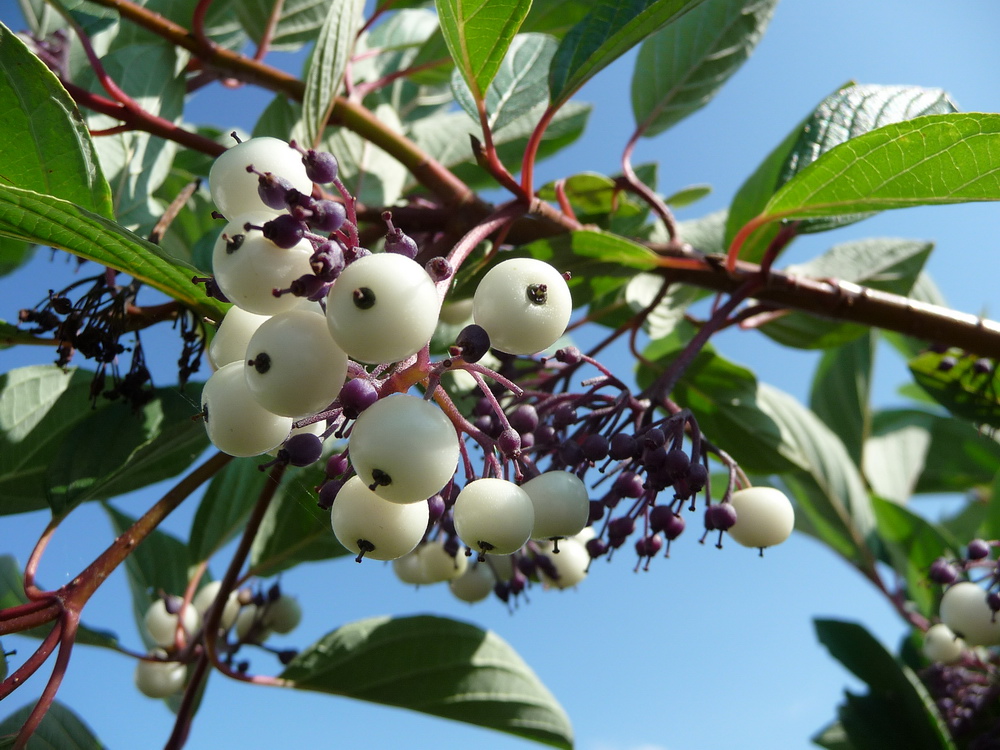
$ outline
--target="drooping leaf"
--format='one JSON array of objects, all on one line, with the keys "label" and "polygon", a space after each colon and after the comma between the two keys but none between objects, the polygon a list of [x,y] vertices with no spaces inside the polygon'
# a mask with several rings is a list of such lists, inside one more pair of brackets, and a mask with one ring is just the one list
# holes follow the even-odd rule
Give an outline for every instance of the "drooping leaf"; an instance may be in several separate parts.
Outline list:
[{"label": "drooping leaf", "polygon": [[[86,723],[64,704],[54,700],[32,737],[30,743],[31,748],[59,750],[104,750],[104,746]],[[0,722],[0,748],[14,747],[13,736],[17,734],[36,705],[33,701],[12,713]]]},{"label": "drooping leaf", "polygon": [[773,13],[777,0],[706,0],[645,41],[639,49],[632,81],[632,105],[638,131],[647,137],[659,134],[708,103],[728,79],[747,59],[761,37]]},{"label": "drooping leaf", "polygon": [[[284,0],[276,24],[274,24],[268,45],[268,49],[292,51],[315,39],[326,17],[330,4],[329,0]],[[236,15],[248,35],[258,46],[261,42],[271,23],[271,15],[274,8],[273,0],[240,0],[234,4]]]},{"label": "drooping leaf", "polygon": [[855,465],[861,466],[862,449],[869,431],[871,419],[870,396],[873,362],[877,338],[872,332],[853,342],[825,351],[814,374],[810,397],[810,408],[841,440]]},{"label": "drooping leaf", "polygon": [[[23,574],[14,557],[9,555],[0,555],[0,609],[4,609],[29,602],[28,597],[24,594],[23,581]],[[118,646],[118,638],[113,632],[91,628],[80,622],[75,642],[82,644],[114,649]],[[23,631],[19,631],[18,635],[36,638],[44,638],[53,626],[49,624]]]},{"label": "drooping leaf", "polygon": [[234,459],[211,480],[194,516],[189,537],[189,543],[192,559],[196,561],[205,561],[235,535],[247,519],[268,479],[268,474],[258,468],[262,461],[255,458]]},{"label": "drooping leaf", "polygon": [[481,101],[485,98],[487,89],[499,69],[513,38],[519,29],[531,5],[531,0],[435,0],[444,39],[457,69],[461,73],[475,100]]},{"label": "drooping leaf", "polygon": [[[172,389],[157,389],[153,400],[137,411],[123,401],[114,402],[97,411],[89,412],[89,403],[83,402],[77,406],[87,414],[68,433],[44,470],[43,480],[46,498],[55,516],[64,515],[81,502],[112,497],[178,475],[208,446],[207,435],[202,425],[191,418],[198,411],[199,395],[198,388],[192,385],[184,394]],[[103,436],[101,440],[92,440],[93,435]]]},{"label": "drooping leaf", "polygon": [[584,18],[565,34],[553,59],[550,74],[551,107],[556,109],[566,102],[586,81],[645,38],[676,19],[699,4],[703,0],[595,0]]},{"label": "drooping leaf", "polygon": [[997,368],[992,362],[978,360],[975,356],[944,352],[927,351],[909,360],[908,366],[916,382],[932,397],[953,414],[976,424],[1000,427],[1000,379]]},{"label": "drooping leaf", "polygon": [[250,552],[250,569],[253,575],[264,577],[276,574],[301,562],[331,559],[348,554],[333,534],[329,511],[318,508],[316,488],[325,478],[322,470],[314,468],[291,471],[286,473],[265,515]]},{"label": "drooping leaf", "polygon": [[110,189],[101,171],[88,129],[75,104],[54,75],[7,27],[0,24],[0,110],[4,117],[4,125],[0,132],[0,153],[4,153],[4,163],[0,173],[0,183],[73,202],[105,218],[114,217]]},{"label": "drooping leaf", "polygon": [[901,579],[906,581],[906,598],[915,604],[921,614],[929,618],[936,616],[940,602],[940,591],[938,587],[928,585],[928,572],[932,563],[940,557],[958,558],[960,550],[956,542],[945,531],[904,507],[876,496],[873,501],[879,536],[888,553],[894,569]]},{"label": "drooping leaf", "polygon": [[[743,227],[761,213],[772,197],[783,185],[829,150],[878,127],[924,115],[954,112],[954,106],[946,94],[940,90],[915,87],[860,85],[850,83],[840,88],[821,102],[812,113],[796,126],[741,187],[731,205],[726,235],[728,246]],[[768,224],[745,239],[739,257],[752,262],[757,262],[777,232],[777,224]],[[799,231],[827,229],[837,225],[838,220],[799,225]]]},{"label": "drooping leaf", "polygon": [[[132,599],[133,611],[139,632],[148,650],[154,646],[144,626],[145,614],[152,603],[162,594],[183,595],[188,584],[192,561],[188,547],[176,537],[160,529],[155,529],[132,550],[124,562]],[[105,503],[105,509],[110,519],[115,536],[119,536],[133,524],[136,519]]]},{"label": "drooping leaf", "polygon": [[[873,238],[836,245],[822,255],[806,263],[787,267],[786,272],[791,275],[819,279],[836,279],[903,296],[908,296],[933,248],[933,243],[921,241],[892,238]],[[860,324],[840,322],[793,311],[760,327],[761,331],[783,345],[801,348],[829,348],[850,342],[865,334],[868,329]]]},{"label": "drooping leaf", "polygon": [[364,8],[364,0],[343,0],[328,4],[328,10],[311,56],[305,78],[305,92],[303,97],[301,131],[297,134],[307,146],[317,146],[342,85],[345,71],[351,55]]},{"label": "drooping leaf", "polygon": [[876,745],[883,748],[892,746],[912,748],[916,750],[954,750],[954,745],[931,697],[915,673],[908,667],[900,664],[863,626],[853,623],[818,618],[814,623],[819,640],[838,661],[870,687],[870,693],[878,702],[879,709],[868,716],[866,711],[859,715],[855,714],[853,723],[843,723],[853,746],[859,750],[876,746],[871,744],[872,735],[882,732],[874,730],[873,726],[887,726],[891,728],[889,745]]},{"label": "drooping leaf", "polygon": [[197,270],[167,256],[160,248],[113,222],[78,206],[60,199],[0,184],[0,234],[38,244],[51,246],[123,272],[160,290],[182,303],[214,319],[220,320],[227,306],[205,295],[202,287],[190,281]]},{"label": "drooping leaf", "polygon": [[[518,34],[513,39],[494,77],[485,92],[485,102],[488,124],[492,132],[499,131],[518,118],[527,117],[548,101],[548,68],[558,43],[552,37],[542,34]],[[452,89],[459,103],[478,125],[479,120],[476,102],[469,88],[456,70],[452,78]]]},{"label": "drooping leaf", "polygon": [[501,731],[556,747],[572,748],[572,730],[567,717],[560,705],[513,649],[493,633],[462,622],[427,616],[392,619],[385,617],[364,620],[338,628],[300,653],[280,676],[295,682],[295,687],[405,708]]}]

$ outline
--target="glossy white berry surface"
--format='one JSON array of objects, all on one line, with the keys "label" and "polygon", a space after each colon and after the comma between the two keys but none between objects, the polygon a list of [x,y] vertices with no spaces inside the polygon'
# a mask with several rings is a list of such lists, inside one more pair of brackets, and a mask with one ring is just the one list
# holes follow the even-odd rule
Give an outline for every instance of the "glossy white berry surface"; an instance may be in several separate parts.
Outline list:
[{"label": "glossy white berry surface", "polygon": [[392,560],[402,556],[414,549],[421,539],[426,529],[429,517],[427,502],[404,504],[390,502],[371,492],[360,478],[356,476],[346,482],[337,495],[331,511],[331,522],[335,534],[342,545],[355,554],[360,553],[365,545],[364,557],[379,560]]},{"label": "glossy white berry surface", "polygon": [[379,253],[363,257],[349,264],[333,285],[327,299],[327,316],[332,336],[352,359],[369,364],[396,362],[411,356],[427,344],[437,324],[439,309],[439,300],[435,285],[422,266],[402,255],[394,253]]},{"label": "glossy white berry surface", "polygon": [[975,646],[1000,645],[1000,617],[995,617],[986,600],[986,591],[975,583],[964,581],[952,585],[945,592],[940,603],[940,616],[942,621],[956,634],[963,638],[968,645]]},{"label": "glossy white berry surface", "polygon": [[204,416],[203,420],[210,440],[216,448],[232,456],[243,457],[260,455],[279,446],[289,434],[293,421],[290,417],[273,414],[258,404],[249,391],[244,373],[244,364],[239,361],[224,366],[211,375],[203,388],[201,403]]},{"label": "glossy white berry surface", "polygon": [[262,202],[258,194],[259,175],[247,172],[246,167],[251,164],[261,173],[269,172],[288,181],[294,188],[307,195],[312,192],[312,182],[308,177],[300,154],[283,140],[270,137],[259,137],[244,141],[231,147],[214,161],[209,174],[209,190],[218,211],[228,218],[251,211],[274,211]]},{"label": "glossy white berry surface", "polygon": [[289,293],[275,298],[273,289],[288,289],[293,281],[312,272],[310,261],[313,251],[311,243],[304,238],[296,245],[288,249],[280,248],[268,239],[257,229],[245,230],[244,224],[261,226],[274,215],[255,213],[239,215],[225,227],[213,248],[213,273],[219,287],[229,300],[239,307],[259,315],[272,315],[296,308],[302,299]]},{"label": "glossy white berry surface", "polygon": [[474,552],[483,552],[494,555],[508,555],[518,550],[530,537],[534,522],[534,512],[531,499],[519,486],[506,480],[495,478],[484,478],[470,482],[460,492],[453,508],[454,525],[459,536]]},{"label": "glossy white berry surface", "polygon": [[396,394],[378,400],[359,415],[350,435],[349,448],[352,465],[368,487],[377,481],[386,482],[374,488],[377,495],[396,503],[413,503],[425,500],[443,488],[455,472],[459,456],[459,442],[454,425],[436,404],[415,396]]},{"label": "glossy white berry surface", "polygon": [[941,663],[951,663],[957,661],[962,655],[966,647],[964,640],[960,638],[944,623],[938,623],[931,626],[924,635],[923,652],[929,660]]},{"label": "glossy white berry surface", "polygon": [[261,325],[250,339],[243,362],[247,385],[253,398],[268,411],[288,417],[301,417],[316,413],[329,406],[339,393],[347,372],[347,355],[330,337],[325,317],[321,314],[304,309],[295,309],[273,316]]},{"label": "glossy white berry surface", "polygon": [[[134,676],[135,686],[147,697],[159,699],[168,697],[177,693],[183,688],[186,681],[186,668],[184,664],[178,662],[139,660],[136,665]],[[157,650],[148,655],[162,658],[166,656],[165,652]]]},{"label": "glossy white berry surface", "polygon": [[428,583],[435,583],[453,580],[463,575],[467,568],[469,558],[460,550],[454,557],[449,553],[440,540],[432,540],[418,547],[416,551],[420,562],[424,579]]},{"label": "glossy white berry surface", "polygon": [[473,315],[476,323],[487,331],[492,346],[505,353],[525,355],[537,353],[553,345],[564,333],[572,312],[572,299],[566,282],[556,268],[543,261],[530,258],[519,258],[504,261],[496,265],[483,277],[474,294]]},{"label": "glossy white berry surface", "polygon": [[[180,615],[168,612],[164,599],[159,599],[150,606],[145,615],[144,622],[146,630],[151,639],[159,646],[169,649],[173,649]],[[183,628],[188,638],[196,631],[200,624],[200,617],[195,607],[189,605],[183,609]]]},{"label": "glossy white berry surface", "polygon": [[567,589],[575,586],[586,578],[591,559],[584,544],[574,538],[558,540],[558,553],[554,552],[554,545],[546,545],[544,549],[556,572],[558,577],[551,577],[539,568],[539,576],[547,586],[560,589]]},{"label": "glossy white berry surface", "polygon": [[[212,581],[201,588],[195,596],[192,603],[195,609],[203,619],[214,601],[221,587],[221,581]],[[231,591],[224,604],[220,622],[220,628],[227,630],[234,624],[240,610],[237,591]]]},{"label": "glossy white berry surface", "polygon": [[226,313],[208,347],[207,352],[210,363],[216,369],[232,362],[244,360],[247,344],[256,330],[269,316],[251,313],[233,304]]},{"label": "glossy white berry surface", "polygon": [[466,569],[462,576],[449,582],[450,591],[456,598],[469,603],[479,602],[487,598],[493,591],[497,580],[489,565],[485,562],[481,563],[473,561]]},{"label": "glossy white berry surface", "polygon": [[735,491],[730,498],[737,515],[736,522],[728,531],[730,537],[743,546],[762,549],[782,543],[790,536],[794,527],[794,511],[791,503],[784,493],[775,488],[759,486],[755,486]]},{"label": "glossy white berry surface", "polygon": [[549,539],[573,536],[582,530],[589,519],[589,494],[583,481],[574,474],[558,470],[543,473],[522,484],[521,488],[530,496],[534,510],[534,526],[531,535],[533,539]]}]

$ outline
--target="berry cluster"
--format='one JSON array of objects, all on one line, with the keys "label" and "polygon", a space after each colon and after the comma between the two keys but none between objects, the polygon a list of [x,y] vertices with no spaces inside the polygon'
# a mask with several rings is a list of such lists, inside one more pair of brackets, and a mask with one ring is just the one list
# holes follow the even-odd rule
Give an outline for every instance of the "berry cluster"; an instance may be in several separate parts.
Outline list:
[{"label": "berry cluster", "polygon": [[[136,663],[135,683],[140,692],[151,698],[166,698],[181,692],[187,681],[187,657],[203,637],[203,625],[220,592],[221,581],[213,581],[201,587],[190,603],[185,603],[182,597],[167,595],[154,602],[145,613],[144,622],[146,634],[155,647]],[[260,646],[273,633],[286,634],[298,627],[302,614],[301,607],[296,599],[281,592],[280,587],[276,583],[265,592],[246,589],[231,592],[224,603],[220,621],[217,648],[225,663],[241,671],[247,670],[248,662],[236,662],[234,658],[242,646],[249,644]],[[277,653],[283,662],[289,661],[295,653],[282,651]]]},{"label": "berry cluster", "polygon": [[[458,597],[474,602],[492,591],[506,601],[534,581],[562,589],[582,581],[593,558],[609,555],[640,529],[635,549],[645,565],[685,529],[682,510],[705,489],[705,532],[728,533],[740,544],[761,549],[782,542],[793,530],[792,505],[778,489],[735,487],[740,472],[733,462],[703,440],[691,412],[637,397],[596,360],[569,346],[537,359],[564,335],[573,305],[566,278],[548,263],[526,257],[497,262],[476,286],[468,318],[442,360],[431,361],[430,344],[455,270],[449,257],[418,264],[418,243],[392,224],[390,215],[382,252],[360,247],[353,198],[337,177],[335,157],[266,137],[238,143],[215,162],[209,180],[213,199],[227,223],[214,248],[214,289],[233,302],[208,350],[215,371],[203,390],[202,410],[209,437],[220,450],[239,457],[273,453],[275,461],[304,467],[326,456],[326,480],[319,488],[320,505],[330,509],[333,531],[342,545],[361,559],[393,560],[400,579],[415,584],[448,581]],[[714,452],[729,469],[729,484],[720,503],[708,498],[708,452]],[[570,383],[583,366],[597,370],[581,394],[569,392]],[[340,196],[330,198],[312,183],[333,184]],[[603,497],[592,500],[588,484],[602,490]],[[482,469],[474,467],[473,451],[481,452]],[[346,438],[345,450],[332,445]]]}]

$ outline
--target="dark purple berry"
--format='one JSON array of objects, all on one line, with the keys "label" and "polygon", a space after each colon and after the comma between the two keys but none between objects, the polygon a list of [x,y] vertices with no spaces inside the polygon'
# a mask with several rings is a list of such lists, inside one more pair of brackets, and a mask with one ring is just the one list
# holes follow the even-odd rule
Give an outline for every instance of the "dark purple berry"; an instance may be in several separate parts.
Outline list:
[{"label": "dark purple berry", "polygon": [[387,234],[385,240],[385,251],[403,255],[408,258],[413,259],[417,256],[419,249],[416,242],[410,237],[398,229],[394,229]]},{"label": "dark purple berry", "polygon": [[667,450],[661,445],[654,448],[646,447],[643,451],[640,460],[643,466],[648,470],[652,471],[660,468],[665,465],[667,457]]},{"label": "dark purple berry", "polygon": [[258,175],[258,194],[262,202],[269,207],[276,210],[283,210],[286,206],[286,195],[293,187],[290,182],[269,172]]},{"label": "dark purple berry", "polygon": [[344,484],[344,480],[329,480],[320,487],[318,494],[318,506],[323,509],[328,510],[333,507],[337,495]]},{"label": "dark purple berry", "polygon": [[[623,541],[635,530],[635,521],[629,516],[624,516],[615,519],[610,522],[608,526],[608,534],[610,540],[619,539]],[[618,545],[613,544],[613,546],[620,546],[620,541]]]},{"label": "dark purple berry", "polygon": [[568,466],[576,466],[580,464],[585,460],[582,448],[574,440],[567,440],[559,447],[559,458]]},{"label": "dark purple berry", "polygon": [[990,553],[990,545],[985,541],[981,539],[975,539],[970,541],[967,548],[967,555],[970,560],[979,560],[988,557]]},{"label": "dark purple berry", "polygon": [[530,578],[535,576],[537,566],[535,560],[528,556],[528,555],[517,555],[516,563],[517,569],[526,577]]},{"label": "dark purple berry", "polygon": [[508,428],[503,430],[497,439],[497,447],[503,456],[507,458],[515,458],[520,455],[521,449],[521,438],[517,431],[512,428]]},{"label": "dark purple berry", "polygon": [[928,574],[929,578],[936,583],[944,585],[948,585],[958,580],[958,572],[955,566],[949,561],[944,558],[937,558],[931,565]]},{"label": "dark purple berry", "polygon": [[328,290],[329,284],[325,281],[317,276],[312,274],[306,274],[290,282],[289,290],[294,296],[315,300],[325,297]]},{"label": "dark purple berry", "polygon": [[705,487],[708,480],[708,472],[706,468],[703,464],[698,463],[690,466],[687,476],[687,485],[691,494],[695,494]]},{"label": "dark purple berry", "polygon": [[309,149],[305,153],[302,159],[307,175],[313,182],[321,184],[331,183],[337,178],[339,165],[337,160],[331,153]]},{"label": "dark purple berry", "polygon": [[331,233],[340,229],[346,220],[346,209],[342,203],[330,200],[317,200],[312,207],[312,215],[308,217],[307,222],[311,228],[318,232]]},{"label": "dark purple berry", "polygon": [[641,538],[635,542],[635,547],[636,551],[640,558],[645,557],[653,557],[659,553],[663,546],[662,539],[657,535],[650,535]]},{"label": "dark purple berry", "polygon": [[575,408],[568,404],[563,403],[559,405],[555,410],[552,417],[554,428],[559,429],[566,428],[575,422],[577,417]]},{"label": "dark purple berry", "polygon": [[733,526],[738,518],[735,509],[729,502],[722,502],[707,506],[705,513],[705,528],[709,530],[719,530],[723,531],[727,530]]},{"label": "dark purple berry", "polygon": [[334,453],[328,459],[326,465],[326,475],[330,480],[341,476],[349,469],[349,462],[346,455],[342,453]]},{"label": "dark purple berry", "polygon": [[556,359],[561,362],[568,364],[576,364],[583,360],[583,355],[577,347],[573,346],[569,346],[561,349],[556,352]]},{"label": "dark purple berry", "polygon": [[598,500],[591,500],[589,503],[589,523],[595,523],[603,518],[605,510],[605,502]]},{"label": "dark purple berry", "polygon": [[1000,609],[1000,593],[993,591],[989,591],[986,596],[986,602],[994,614],[995,615]]},{"label": "dark purple berry", "polygon": [[609,441],[602,434],[591,434],[585,439],[581,445],[582,452],[585,458],[590,461],[595,462],[601,461],[608,456],[609,446]]},{"label": "dark purple berry", "polygon": [[457,336],[455,344],[461,351],[461,359],[471,363],[478,362],[490,349],[490,338],[485,329],[475,324],[470,324],[461,330]]},{"label": "dark purple berry", "polygon": [[373,383],[364,377],[350,379],[342,388],[339,395],[339,400],[345,417],[349,419],[355,419],[366,409],[378,399],[378,392]]},{"label": "dark purple berry", "polygon": [[642,479],[640,476],[632,472],[624,471],[616,479],[614,485],[614,491],[624,497],[635,498],[640,498],[644,491]]},{"label": "dark purple berry", "polygon": [[598,538],[593,538],[586,542],[585,547],[591,559],[595,559],[607,553],[608,549],[608,546],[605,542]]},{"label": "dark purple berry", "polygon": [[636,440],[630,435],[623,433],[617,433],[611,439],[609,449],[609,453],[610,457],[616,460],[629,460],[635,457],[637,445]]},{"label": "dark purple berry", "polygon": [[640,439],[644,448],[649,449],[654,449],[665,445],[666,441],[666,435],[660,428],[652,428],[641,434]]},{"label": "dark purple berry", "polygon": [[436,494],[427,499],[429,514],[429,524],[436,523],[444,514],[447,508],[444,498],[440,494]]},{"label": "dark purple berry", "polygon": [[323,442],[317,435],[310,433],[299,433],[288,438],[278,452],[278,459],[287,460],[291,465],[301,467],[310,465],[319,459],[322,452]]},{"label": "dark purple berry", "polygon": [[264,236],[280,248],[289,249],[298,244],[303,238],[305,229],[302,223],[289,214],[282,214],[264,223],[262,230]]},{"label": "dark purple berry", "polygon": [[539,421],[537,411],[533,405],[529,404],[522,404],[515,409],[509,416],[509,421],[512,427],[518,431],[522,436],[535,430],[538,426]]},{"label": "dark purple berry", "polygon": [[670,506],[658,505],[652,508],[649,513],[649,521],[650,527],[654,532],[658,532],[662,531],[669,540],[675,539],[684,530],[685,524],[683,517],[675,514]]},{"label": "dark purple berry", "polygon": [[426,263],[425,268],[426,271],[433,281],[438,282],[444,281],[451,278],[454,274],[454,268],[450,262],[444,257],[435,257]]},{"label": "dark purple berry", "polygon": [[310,259],[311,268],[316,276],[326,282],[333,282],[340,274],[346,265],[342,248],[337,242],[324,242],[317,247]]}]

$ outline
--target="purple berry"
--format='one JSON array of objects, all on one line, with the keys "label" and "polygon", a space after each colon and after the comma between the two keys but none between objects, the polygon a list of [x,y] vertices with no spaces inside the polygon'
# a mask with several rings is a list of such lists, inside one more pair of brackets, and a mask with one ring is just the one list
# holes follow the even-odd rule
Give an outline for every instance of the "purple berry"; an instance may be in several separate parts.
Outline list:
[{"label": "purple berry", "polygon": [[537,411],[533,405],[529,404],[522,404],[515,409],[509,416],[509,421],[512,427],[518,431],[522,436],[533,431],[537,428],[539,421]]},{"label": "purple berry", "polygon": [[614,485],[614,491],[624,497],[635,498],[641,497],[644,491],[642,479],[640,476],[632,472],[624,471],[616,479]]},{"label": "purple berry", "polygon": [[617,433],[611,439],[609,449],[609,456],[615,460],[629,460],[636,456],[637,443],[633,436],[623,433]]},{"label": "purple berry", "polygon": [[290,190],[294,190],[292,184],[283,178],[277,176],[269,172],[258,175],[258,194],[262,202],[269,207],[276,210],[283,210],[286,206],[286,196]]},{"label": "purple berry", "polygon": [[332,182],[337,178],[339,165],[337,160],[331,153],[309,149],[304,154],[302,160],[305,167],[307,176],[314,182],[321,184],[327,184]]},{"label": "purple berry", "polygon": [[318,232],[327,233],[335,232],[341,228],[346,220],[346,208],[342,203],[330,200],[317,200],[312,207],[312,215],[308,217],[307,222],[311,228]]},{"label": "purple berry", "polygon": [[602,434],[592,434],[587,436],[581,445],[582,452],[585,458],[590,461],[595,462],[601,461],[608,456],[609,446],[609,441]]},{"label": "purple berry", "polygon": [[707,506],[705,513],[705,528],[708,530],[720,530],[724,531],[729,529],[736,523],[737,517],[736,511],[732,504],[727,502],[722,502]]},{"label": "purple berry", "polygon": [[521,438],[517,431],[512,428],[508,428],[503,430],[497,439],[497,447],[503,456],[507,458],[515,458],[520,455],[521,449]]},{"label": "purple berry", "polygon": [[990,545],[985,541],[981,539],[975,539],[970,541],[967,548],[967,555],[970,560],[979,560],[988,557],[990,553]]},{"label": "purple berry", "polygon": [[598,538],[593,538],[586,542],[585,547],[589,555],[593,560],[607,553],[608,549],[608,546],[605,542]]},{"label": "purple berry", "polygon": [[931,564],[928,575],[930,579],[936,583],[944,585],[948,585],[958,580],[958,572],[955,566],[949,561],[944,558],[939,558]]},{"label": "purple berry", "polygon": [[288,438],[283,445],[278,454],[279,459],[286,460],[293,466],[301,467],[310,465],[320,458],[323,446],[322,440],[317,435],[310,433],[299,433]]},{"label": "purple berry", "polygon": [[355,419],[366,409],[378,400],[378,392],[373,383],[365,378],[352,378],[342,388],[339,395],[339,400],[345,417],[349,419]]},{"label": "purple berry", "polygon": [[461,330],[457,336],[455,344],[461,351],[461,358],[470,363],[478,362],[489,351],[490,345],[489,336],[485,329],[475,324],[470,324]]},{"label": "purple berry", "polygon": [[305,229],[302,223],[289,214],[282,214],[263,224],[262,231],[264,236],[280,248],[289,249],[298,244],[303,238]]}]

